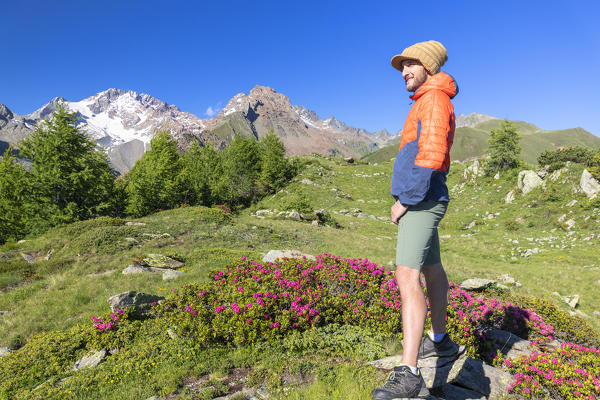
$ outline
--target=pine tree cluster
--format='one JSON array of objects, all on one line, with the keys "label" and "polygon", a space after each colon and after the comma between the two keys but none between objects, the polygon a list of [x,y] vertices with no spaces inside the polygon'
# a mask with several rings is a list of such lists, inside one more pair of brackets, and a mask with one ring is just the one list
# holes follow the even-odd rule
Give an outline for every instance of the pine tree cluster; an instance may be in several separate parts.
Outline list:
[{"label": "pine tree cluster", "polygon": [[211,206],[222,204],[234,209],[245,207],[280,188],[297,173],[298,163],[285,157],[285,147],[272,131],[258,141],[251,137],[236,136],[230,146],[219,151],[209,144],[203,147],[197,142],[181,155],[176,142],[168,132],[158,132],[151,141],[150,148],[128,173],[120,177],[110,165],[106,153],[87,136],[77,114],[70,112],[61,104],[52,116],[40,124],[34,133],[20,143],[19,155],[31,161],[30,168],[18,162],[13,149],[9,148],[0,159],[0,245],[10,239],[19,239],[28,234],[38,234],[54,226],[101,216],[122,216],[140,217],[156,211],[173,208],[183,204]]}]

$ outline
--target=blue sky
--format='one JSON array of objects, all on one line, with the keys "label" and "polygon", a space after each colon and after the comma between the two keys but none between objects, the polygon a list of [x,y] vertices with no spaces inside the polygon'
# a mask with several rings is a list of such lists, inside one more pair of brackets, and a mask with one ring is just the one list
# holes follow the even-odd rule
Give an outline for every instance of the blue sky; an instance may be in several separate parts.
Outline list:
[{"label": "blue sky", "polygon": [[213,2],[191,1],[20,1],[2,5],[0,76],[0,101],[18,114],[28,114],[58,95],[75,102],[111,87],[144,92],[206,119],[208,109],[218,110],[235,94],[248,91],[257,84],[269,86],[289,97],[292,103],[307,106],[324,119],[331,115],[351,125],[374,131],[385,128],[394,133],[401,128],[411,105],[400,74],[390,66],[390,58],[412,43],[434,39],[445,44],[450,59],[442,69],[455,77],[461,90],[454,102],[456,114],[479,112],[502,118],[527,121],[547,130],[580,127],[600,136],[600,1],[416,1],[412,2],[390,1],[241,1]]}]

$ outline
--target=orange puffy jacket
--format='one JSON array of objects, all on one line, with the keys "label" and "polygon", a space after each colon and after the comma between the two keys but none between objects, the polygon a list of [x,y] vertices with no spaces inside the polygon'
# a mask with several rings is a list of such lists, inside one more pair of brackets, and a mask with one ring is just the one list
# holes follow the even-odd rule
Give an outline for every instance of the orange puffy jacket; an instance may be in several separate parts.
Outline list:
[{"label": "orange puffy jacket", "polygon": [[430,77],[411,97],[415,102],[409,113],[402,132],[400,145],[398,154],[394,163],[391,188],[391,194],[404,205],[413,205],[425,200],[449,201],[448,190],[446,184],[446,176],[450,163],[449,155],[454,136],[455,124],[455,118],[452,104],[450,100],[455,97],[458,92],[458,86],[452,77],[447,73],[441,72]]}]

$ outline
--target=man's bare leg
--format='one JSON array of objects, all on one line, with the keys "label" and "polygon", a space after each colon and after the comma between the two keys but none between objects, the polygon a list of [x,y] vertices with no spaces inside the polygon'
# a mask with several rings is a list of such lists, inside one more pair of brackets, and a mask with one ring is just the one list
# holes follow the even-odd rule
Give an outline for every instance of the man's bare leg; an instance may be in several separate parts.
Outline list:
[{"label": "man's bare leg", "polygon": [[425,277],[431,313],[431,327],[433,333],[442,333],[446,332],[447,305],[448,303],[448,290],[449,286],[446,274],[441,263],[428,265],[423,266],[422,271]]},{"label": "man's bare leg", "polygon": [[403,355],[402,360],[403,364],[413,367],[417,366],[418,349],[422,338],[427,307],[426,306],[424,293],[420,285],[420,272],[413,268],[397,265],[395,275],[398,287],[400,291],[402,306],[403,346]]}]

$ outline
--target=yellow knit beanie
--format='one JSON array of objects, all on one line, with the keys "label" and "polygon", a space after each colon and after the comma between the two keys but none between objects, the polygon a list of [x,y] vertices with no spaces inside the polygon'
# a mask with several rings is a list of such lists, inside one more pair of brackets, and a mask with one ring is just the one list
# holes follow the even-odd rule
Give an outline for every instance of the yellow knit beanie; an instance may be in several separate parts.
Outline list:
[{"label": "yellow knit beanie", "polygon": [[420,42],[408,47],[400,54],[393,57],[391,61],[392,66],[402,72],[402,61],[410,59],[419,61],[426,69],[429,73],[433,75],[439,72],[441,68],[448,59],[445,47],[439,42],[431,40],[432,41]]}]

